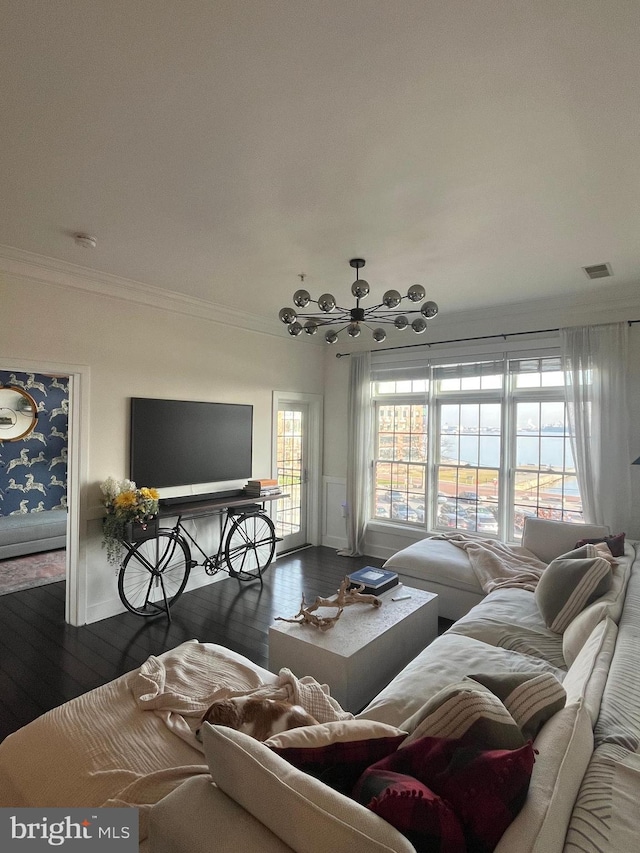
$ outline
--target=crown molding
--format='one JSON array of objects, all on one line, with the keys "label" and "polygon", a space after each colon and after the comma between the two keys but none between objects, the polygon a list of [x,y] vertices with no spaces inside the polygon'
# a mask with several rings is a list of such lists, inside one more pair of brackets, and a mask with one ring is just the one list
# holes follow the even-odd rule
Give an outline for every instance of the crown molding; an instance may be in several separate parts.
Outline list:
[{"label": "crown molding", "polygon": [[494,306],[486,306],[476,309],[440,315],[429,327],[431,343],[450,338],[464,338],[476,335],[507,335],[526,330],[534,332],[554,328],[605,323],[640,319],[640,296],[638,284],[609,286],[587,292],[537,298]]},{"label": "crown molding", "polygon": [[[550,338],[558,328],[585,325],[594,325],[635,320],[640,320],[640,288],[637,283],[609,286],[586,292],[538,298],[499,305],[486,305],[482,307],[449,313],[445,310],[429,323],[426,335],[420,339],[395,336],[376,348],[375,351],[400,347],[425,347],[450,345],[455,353],[455,342],[466,343],[490,351],[495,348],[496,340],[480,341],[482,337],[497,339],[517,334],[524,336],[521,340],[524,347],[528,332],[535,340],[545,331]],[[353,341],[345,340],[340,346],[340,351],[346,354],[370,349],[370,341],[357,339]],[[438,349],[440,356],[445,351]]]},{"label": "crown molding", "polygon": [[[0,244],[0,272],[35,282],[86,292],[141,305],[280,338],[288,338],[285,328],[280,324],[263,317],[151,285],[13,247]],[[431,335],[437,339],[470,337],[475,334],[509,334],[524,328],[532,330],[552,327],[612,322],[628,319],[640,319],[640,300],[638,283],[617,286],[607,285],[581,293],[540,298],[443,314],[429,327]],[[311,339],[308,343],[324,343]]]},{"label": "crown molding", "polygon": [[277,324],[257,315],[220,305],[210,301],[163,289],[141,282],[125,278],[5,245],[0,245],[0,272],[23,279],[99,295],[205,320],[220,324],[281,337]]}]

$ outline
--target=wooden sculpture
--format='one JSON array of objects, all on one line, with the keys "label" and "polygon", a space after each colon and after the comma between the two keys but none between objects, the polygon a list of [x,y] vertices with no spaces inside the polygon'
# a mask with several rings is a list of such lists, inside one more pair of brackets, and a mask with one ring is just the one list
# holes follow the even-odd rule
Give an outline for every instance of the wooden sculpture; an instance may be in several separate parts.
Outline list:
[{"label": "wooden sculpture", "polygon": [[[317,597],[311,605],[307,604],[303,593],[300,609],[294,618],[276,617],[276,621],[282,621],[300,624],[310,624],[323,631],[333,627],[342,614],[345,607],[354,604],[369,604],[377,608],[382,605],[382,600],[375,595],[363,593],[364,585],[349,590],[350,579],[345,576],[335,597],[329,598]],[[322,607],[336,608],[337,612],[332,616],[317,615],[315,611]]]}]

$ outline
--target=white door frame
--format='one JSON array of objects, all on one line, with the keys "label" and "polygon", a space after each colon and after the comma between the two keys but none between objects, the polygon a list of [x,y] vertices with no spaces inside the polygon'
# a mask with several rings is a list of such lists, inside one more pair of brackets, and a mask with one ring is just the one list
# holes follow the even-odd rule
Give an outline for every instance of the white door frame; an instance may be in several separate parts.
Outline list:
[{"label": "white door frame", "polygon": [[0,369],[4,371],[64,375],[69,377],[68,459],[67,480],[68,511],[67,516],[65,621],[76,626],[85,624],[87,611],[86,590],[86,496],[80,486],[88,481],[89,386],[90,370],[88,366],[36,361],[20,358],[14,359],[0,358]]},{"label": "white door frame", "polygon": [[312,545],[320,545],[321,517],[322,453],[323,396],[299,392],[274,391],[272,397],[272,458],[271,462],[272,476],[277,476],[277,419],[279,407],[288,404],[304,403],[308,406],[307,443],[308,476],[307,491],[307,516],[306,520],[307,538]]}]

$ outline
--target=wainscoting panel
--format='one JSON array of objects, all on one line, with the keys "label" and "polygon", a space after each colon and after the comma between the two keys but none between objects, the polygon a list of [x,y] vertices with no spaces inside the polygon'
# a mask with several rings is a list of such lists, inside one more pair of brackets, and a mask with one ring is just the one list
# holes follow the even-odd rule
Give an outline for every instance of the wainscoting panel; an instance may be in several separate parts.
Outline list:
[{"label": "wainscoting panel", "polygon": [[323,526],[322,545],[333,548],[339,549],[347,546],[346,523],[343,512],[346,501],[346,482],[345,478],[323,477]]}]

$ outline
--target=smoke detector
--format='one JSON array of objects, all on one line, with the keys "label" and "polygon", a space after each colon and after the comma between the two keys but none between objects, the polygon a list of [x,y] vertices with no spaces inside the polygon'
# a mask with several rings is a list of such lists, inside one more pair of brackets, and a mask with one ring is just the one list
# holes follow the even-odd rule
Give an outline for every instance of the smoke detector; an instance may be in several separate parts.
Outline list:
[{"label": "smoke detector", "polygon": [[96,237],[85,233],[77,233],[74,237],[76,244],[81,246],[85,248],[96,248],[97,242]]},{"label": "smoke detector", "polygon": [[613,274],[610,263],[595,264],[597,265],[585,266],[582,268],[589,279],[595,279],[613,276]]}]

